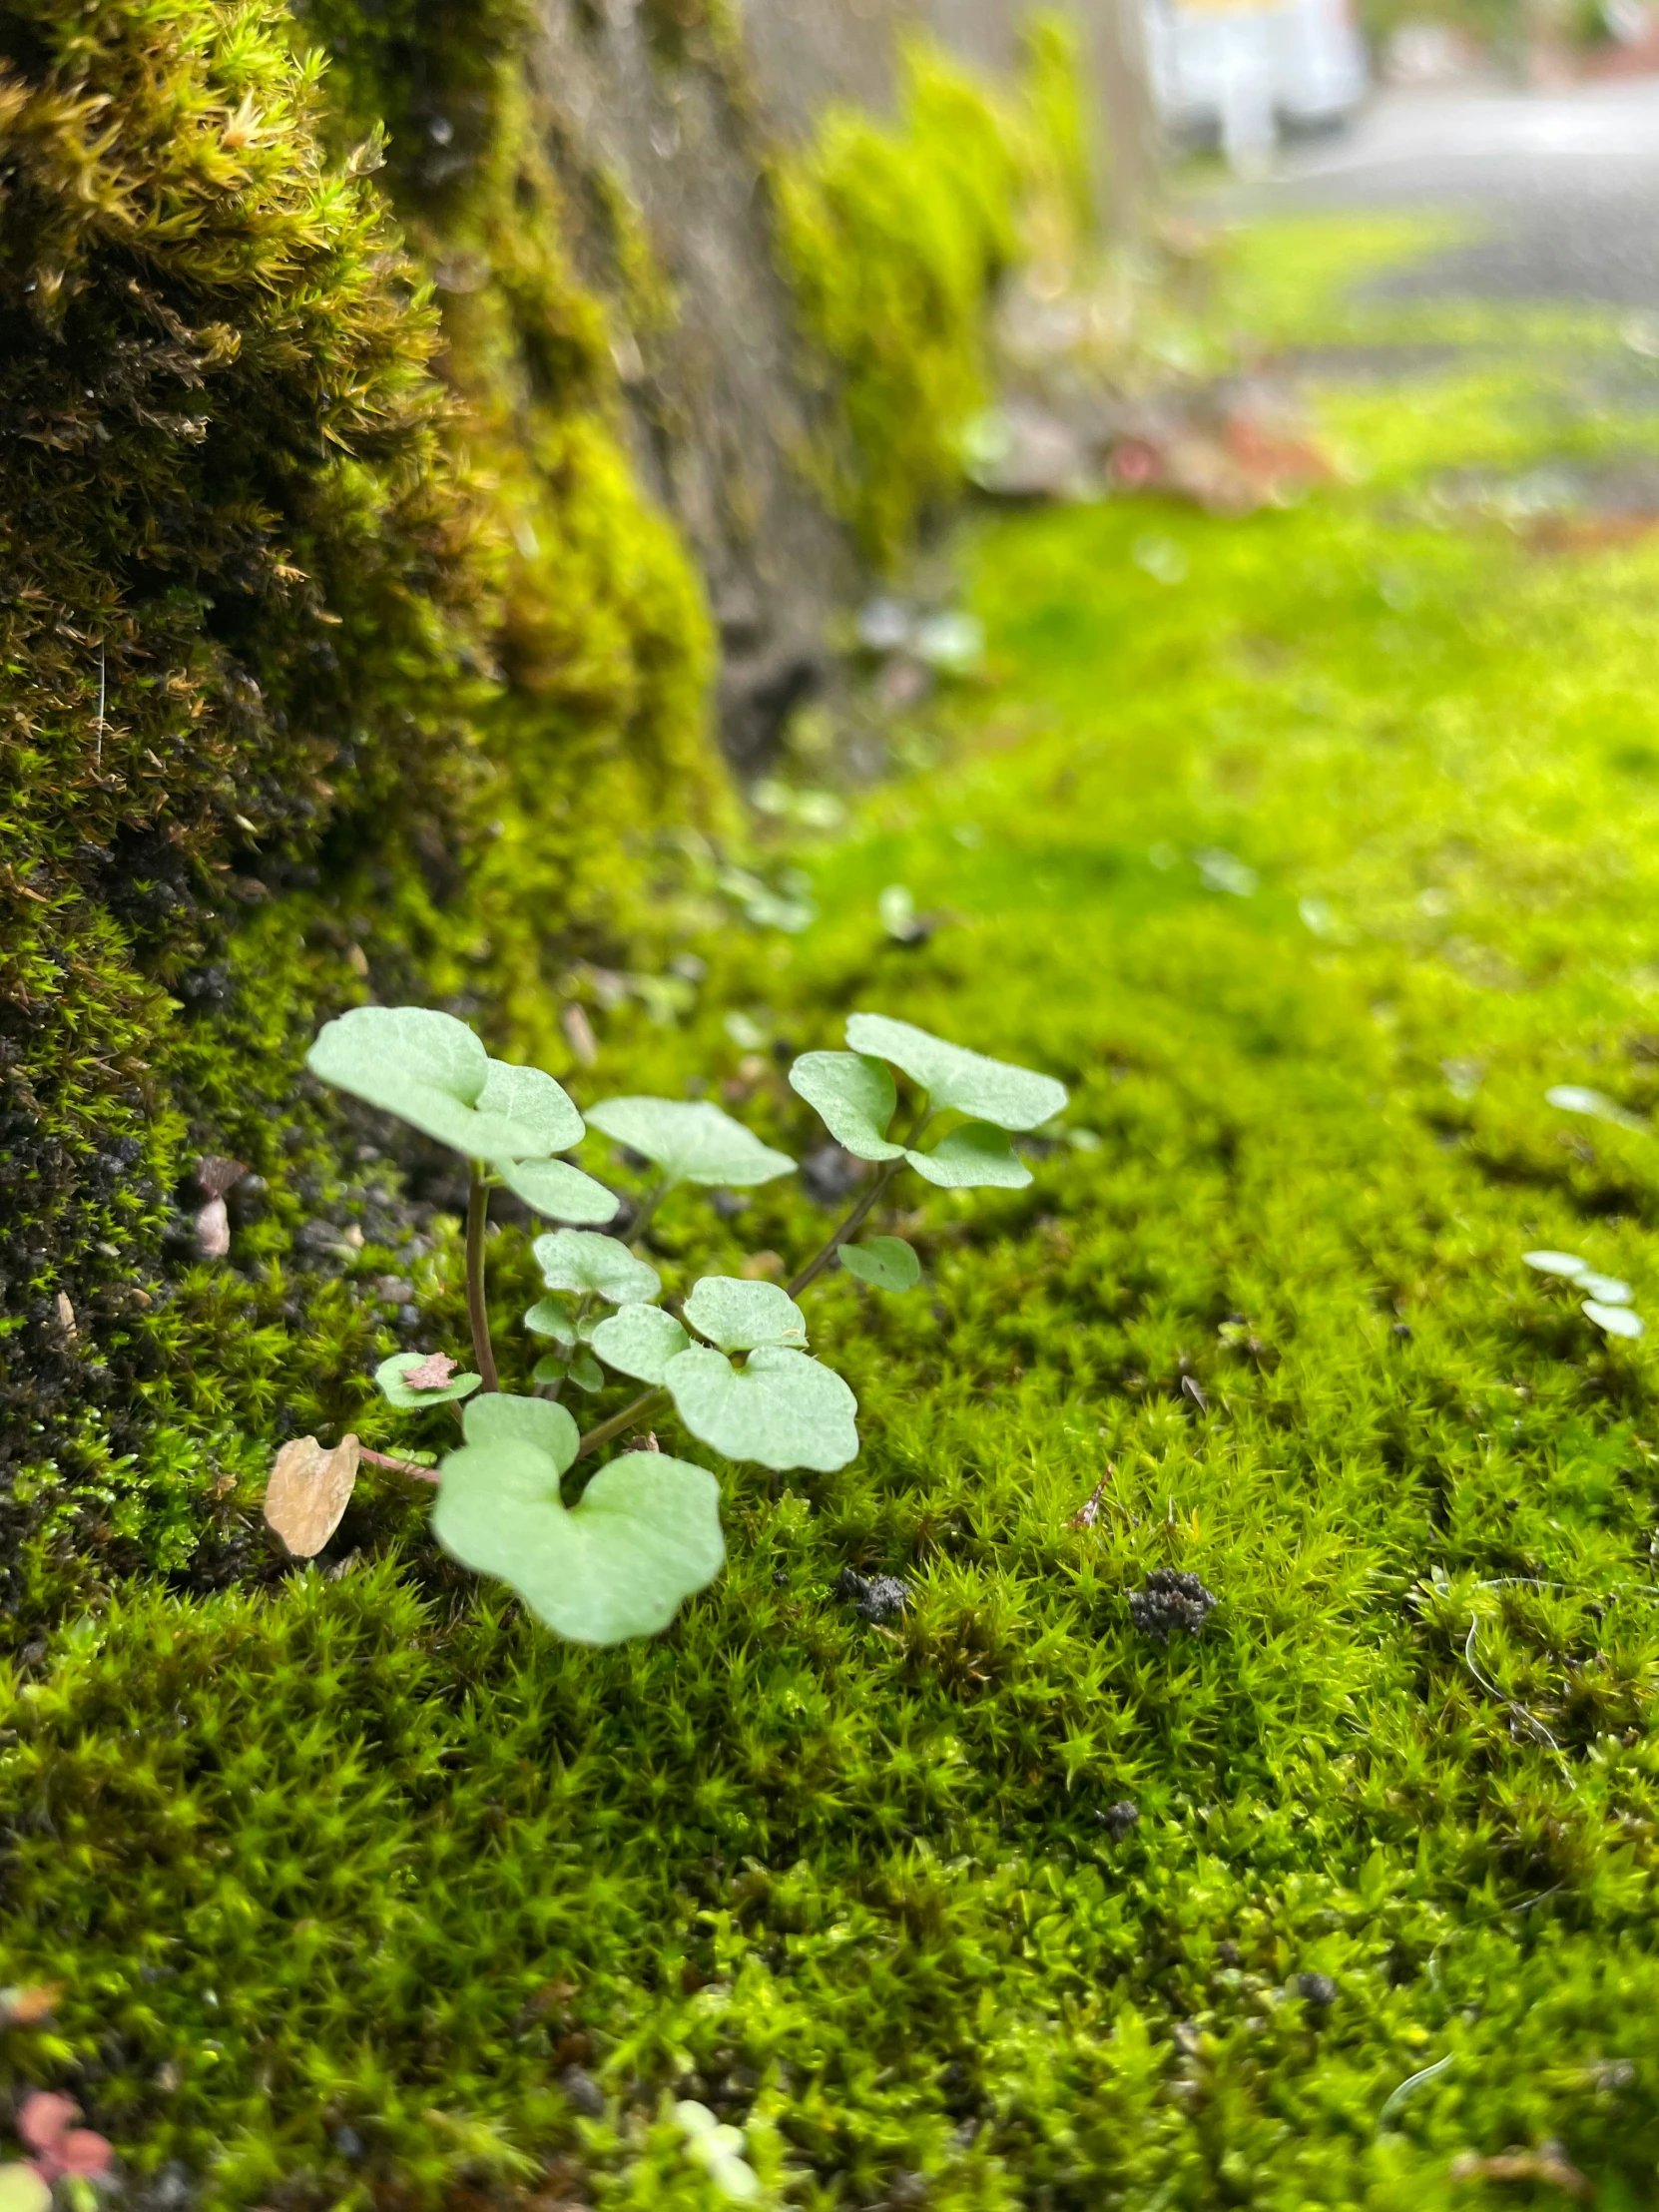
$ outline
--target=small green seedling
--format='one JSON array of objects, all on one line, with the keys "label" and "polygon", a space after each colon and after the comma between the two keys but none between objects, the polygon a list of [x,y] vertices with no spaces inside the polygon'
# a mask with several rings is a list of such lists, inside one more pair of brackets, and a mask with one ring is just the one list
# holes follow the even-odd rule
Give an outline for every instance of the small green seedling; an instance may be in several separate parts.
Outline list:
[{"label": "small green seedling", "polygon": [[739,2201],[754,2201],[761,2193],[761,2181],[744,2156],[745,2142],[744,2132],[729,2124],[722,2124],[707,2106],[694,2100],[683,2100],[675,2105],[675,2116],[685,2136],[688,2154],[703,2166],[722,2193]]},{"label": "small green seedling", "polygon": [[1639,1339],[1644,1333],[1644,1323],[1631,1309],[1633,1294],[1630,1284],[1601,1274],[1577,1256],[1548,1250],[1537,1250],[1522,1255],[1524,1263],[1537,1272],[1567,1281],[1583,1294],[1580,1311],[1607,1335],[1628,1340]]},{"label": "small green seedling", "polygon": [[[1067,1102],[1054,1079],[981,1056],[883,1015],[855,1014],[846,1024],[848,1051],[807,1053],[789,1078],[845,1149],[877,1170],[850,1212],[788,1285],[709,1275],[697,1281],[675,1314],[662,1307],[662,1278],[640,1250],[656,1210],[674,1189],[752,1187],[791,1173],[796,1164],[713,1104],[633,1096],[600,1101],[584,1116],[550,1075],[492,1060],[466,1025],[434,1010],[360,1008],[323,1027],[307,1059],[312,1073],[455,1148],[468,1160],[467,1301],[475,1369],[462,1373],[448,1355],[396,1354],[375,1372],[381,1394],[401,1411],[451,1404],[465,1439],[440,1462],[433,1530],[454,1558],[508,1582],[541,1620],[571,1640],[601,1645],[657,1632],[718,1573],[724,1557],[717,1480],[707,1469],[651,1448],[626,1450],[597,1469],[573,1503],[564,1492],[571,1470],[667,1400],[692,1438],[727,1459],[831,1473],[857,1455],[856,1398],[841,1378],[812,1355],[801,1297],[835,1262],[873,1291],[900,1296],[920,1282],[920,1261],[909,1243],[888,1234],[852,1241],[905,1167],[939,1188],[1022,1188],[1032,1180],[1010,1137],[1049,1122]],[[546,1293],[523,1316],[528,1334],[553,1348],[537,1359],[530,1397],[502,1392],[490,1335],[484,1276],[489,1195],[502,1186],[560,1226],[534,1240]],[[591,1127],[655,1170],[624,1241],[598,1232],[621,1208],[617,1194],[567,1159]],[[612,1377],[646,1386],[584,1434],[560,1398],[566,1383],[594,1393]],[[900,1135],[897,1071],[914,1089]],[[425,1477],[418,1461],[362,1456]]]}]

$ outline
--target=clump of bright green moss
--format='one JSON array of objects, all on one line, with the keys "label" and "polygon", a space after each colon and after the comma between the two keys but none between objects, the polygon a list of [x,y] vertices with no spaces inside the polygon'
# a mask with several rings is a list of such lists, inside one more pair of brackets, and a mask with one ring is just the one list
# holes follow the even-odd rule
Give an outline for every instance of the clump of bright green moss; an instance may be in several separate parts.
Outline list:
[{"label": "clump of bright green moss", "polygon": [[[1554,1111],[1547,1087],[1591,1083],[1642,1115],[1659,1103],[1653,940],[1659,734],[1649,668],[1659,597],[1655,544],[1552,538],[1499,497],[1506,477],[1653,451],[1653,370],[1605,349],[1398,387],[1329,394],[1324,433],[1373,474],[1240,522],[1146,501],[999,522],[971,555],[996,681],[954,713],[954,765],[881,796],[813,869],[825,920],[803,938],[713,941],[706,1008],[683,1032],[615,1022],[589,1094],[705,1078],[768,1139],[801,1151],[814,1131],[763,1039],[831,1045],[849,1005],[878,1005],[1056,1072],[1075,1092],[1024,1193],[927,1210],[924,1293],[882,1307],[842,1277],[821,1294],[861,1402],[862,1457],[836,1477],[727,1477],[728,1574],[661,1639],[599,1654],[555,1644],[433,1551],[422,1501],[366,1475],[328,1561],[271,1590],[188,1595],[130,1580],[32,1642],[4,1688],[0,1983],[62,1982],[54,2019],[0,2030],[9,2080],[72,2089],[141,2175],[173,2157],[222,2205],[534,2200],[636,2208],[716,2204],[668,2109],[679,2094],[730,2117],[778,2201],[993,2212],[1242,2205],[1458,2212],[1579,2172],[1604,2206],[1644,2205],[1659,2152],[1655,1909],[1658,1445],[1650,1349],[1606,1344],[1520,1254],[1562,1246],[1631,1281],[1651,1313],[1659,1143]],[[1147,1638],[1128,1601],[1161,1568],[1196,1574],[1218,1600],[1200,1635]],[[796,1191],[766,1189],[725,1252],[816,1244],[826,1217]],[[670,1296],[710,1260],[707,1202],[682,1193],[652,1233]],[[903,1614],[867,1624],[837,1588],[843,1566],[908,1582]],[[876,901],[896,881],[942,922],[921,946],[885,936]],[[438,1239],[412,1264],[433,1315],[455,1328],[456,1256]],[[257,1481],[216,1501],[226,1544],[253,1559]]]}]

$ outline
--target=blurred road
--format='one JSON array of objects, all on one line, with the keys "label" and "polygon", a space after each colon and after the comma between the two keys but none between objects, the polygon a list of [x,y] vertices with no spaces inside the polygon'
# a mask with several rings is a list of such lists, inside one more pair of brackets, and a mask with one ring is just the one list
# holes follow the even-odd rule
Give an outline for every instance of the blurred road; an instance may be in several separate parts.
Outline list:
[{"label": "blurred road", "polygon": [[1289,212],[1295,209],[1445,206],[1479,215],[1481,237],[1367,289],[1396,295],[1442,292],[1579,299],[1659,309],[1659,77],[1537,93],[1381,93],[1349,132],[1285,150],[1274,180],[1227,194],[1229,212]]}]

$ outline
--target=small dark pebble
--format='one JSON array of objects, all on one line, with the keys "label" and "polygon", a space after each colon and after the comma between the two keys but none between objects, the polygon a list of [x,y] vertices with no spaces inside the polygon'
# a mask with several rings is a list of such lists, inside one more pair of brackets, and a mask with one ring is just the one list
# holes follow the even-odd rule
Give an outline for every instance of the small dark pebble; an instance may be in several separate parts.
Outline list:
[{"label": "small dark pebble", "polygon": [[858,1185],[865,1171],[862,1164],[837,1144],[825,1144],[815,1148],[802,1158],[800,1170],[802,1184],[811,1200],[820,1207],[833,1207],[842,1203]]},{"label": "small dark pebble", "polygon": [[1133,1625],[1143,1633],[1166,1645],[1173,1631],[1179,1628],[1197,1636],[1218,1601],[1195,1574],[1162,1567],[1150,1575],[1145,1589],[1129,1593],[1128,1601]]},{"label": "small dark pebble", "polygon": [[717,1214],[722,1220],[733,1221],[749,1210],[752,1202],[747,1194],[721,1189],[713,1193],[712,1203]]},{"label": "small dark pebble", "polygon": [[1224,1939],[1217,1944],[1216,1954],[1219,1964],[1225,1968],[1237,1968],[1242,1962],[1242,1953],[1238,1945],[1229,1939]]},{"label": "small dark pebble", "polygon": [[348,2126],[341,2126],[334,2131],[333,2138],[334,2145],[341,2157],[354,2162],[363,2158],[365,2147],[363,2140],[356,2130]]},{"label": "small dark pebble", "polygon": [[1125,1799],[1114,1803],[1097,1813],[1096,1817],[1105,1827],[1113,1841],[1120,1841],[1137,1825],[1140,1817],[1138,1805],[1132,1800]]},{"label": "small dark pebble", "polygon": [[837,1592],[852,1603],[855,1611],[868,1623],[879,1625],[905,1611],[909,1594],[907,1586],[901,1579],[884,1575],[865,1577],[848,1567],[842,1569],[836,1584]]},{"label": "small dark pebble", "polygon": [[1293,1985],[1296,1993],[1312,2006],[1327,2009],[1336,2002],[1339,1993],[1338,1984],[1334,1978],[1326,1974],[1315,1972],[1301,1972],[1295,1976]]},{"label": "small dark pebble", "polygon": [[1397,1342],[1404,1343],[1412,1342],[1415,1332],[1409,1324],[1402,1322],[1397,1322],[1392,1326],[1391,1334]]},{"label": "small dark pebble", "polygon": [[602,2118],[605,2113],[605,2097],[599,2085],[586,2070],[576,2065],[569,2065],[559,2075],[559,2084],[569,2102],[579,2113],[591,2118]]},{"label": "small dark pebble", "polygon": [[789,1586],[790,1577],[787,1569],[780,1567],[774,1569],[772,1578],[774,1586],[778,1588],[785,1588]]}]

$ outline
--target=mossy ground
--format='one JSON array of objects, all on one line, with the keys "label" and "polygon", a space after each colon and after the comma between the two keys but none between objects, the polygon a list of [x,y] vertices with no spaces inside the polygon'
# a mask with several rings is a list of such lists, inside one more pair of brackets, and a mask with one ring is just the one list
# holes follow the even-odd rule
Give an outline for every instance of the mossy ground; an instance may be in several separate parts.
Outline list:
[{"label": "mossy ground", "polygon": [[[175,2157],[223,2204],[479,2202],[514,2190],[636,2208],[714,2203],[661,2112],[677,2085],[744,2123],[766,2184],[802,2206],[1440,2207],[1562,2199],[1546,2183],[1456,2176],[1458,2156],[1558,2140],[1608,2212],[1651,2204],[1659,2161],[1655,1529],[1659,1474],[1650,1350],[1607,1345],[1518,1255],[1561,1246],[1629,1279],[1654,1314],[1659,1149],[1649,1135],[1551,1110],[1550,1083],[1589,1082],[1643,1113],[1658,1099],[1659,544],[1540,541],[1443,492],[1443,472],[1659,451],[1659,377],[1598,326],[1557,322],[1414,382],[1332,385],[1321,410],[1353,479],[1244,522],[1134,502],[988,522],[967,547],[994,675],[942,717],[933,772],[886,791],[812,865],[825,918],[805,936],[712,939],[701,1010],[675,1031],[613,1021],[583,1096],[710,1077],[766,1136],[804,1150],[814,1132],[772,1061],[725,1041],[734,1006],[785,1047],[836,1042],[844,1010],[874,1005],[1065,1076],[1075,1101],[1026,1194],[930,1197],[911,1223],[927,1286],[887,1305],[837,1277],[813,1296],[816,1344],[856,1385],[866,1447],[841,1476],[727,1476],[730,1571],[658,1641],[603,1654],[563,1647],[434,1555],[418,1503],[366,1480],[328,1569],[257,1573],[257,1481],[216,1500],[211,1535],[243,1579],[212,1597],[109,1576],[17,1657],[5,1691],[2,1980],[63,1983],[54,2020],[5,2032],[9,2080],[72,2088],[139,2174]],[[730,1226],[688,1197],[660,1218],[664,1273],[816,1244],[826,1220],[800,1196],[764,1193]],[[1274,330],[1320,335],[1317,276],[1360,261],[1360,230],[1318,226],[1257,241],[1281,294]],[[1160,1647],[1131,1628],[1126,1595],[1160,1565],[1195,1570],[1220,1601],[1202,1636]],[[911,1609],[883,1632],[833,1594],[842,1565],[909,1578]],[[375,1340],[373,1204],[353,1201],[370,1241],[337,1285],[341,1324]],[[883,938],[875,898],[897,880],[945,921],[919,950]],[[458,1325],[454,1247],[439,1236],[415,1265],[435,1336]],[[1193,855],[1223,848],[1258,873],[1249,896],[1210,886]],[[272,1335],[225,1346],[248,1390],[278,1367]],[[582,2116],[559,2085],[574,2062],[602,2084],[605,2116]],[[505,1313],[524,1274],[516,1231],[496,1239]],[[219,1383],[165,1379],[208,1421]],[[1112,1461],[1094,1527],[1068,1525]]]}]

